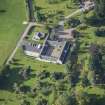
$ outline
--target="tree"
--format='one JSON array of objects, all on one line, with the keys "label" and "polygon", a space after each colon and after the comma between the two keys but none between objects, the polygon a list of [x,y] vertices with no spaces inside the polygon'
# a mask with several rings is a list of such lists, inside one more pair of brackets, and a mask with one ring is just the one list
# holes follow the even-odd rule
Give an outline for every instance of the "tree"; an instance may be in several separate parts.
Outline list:
[{"label": "tree", "polygon": [[79,91],[77,92],[76,90],[76,98],[78,105],[90,105],[90,98],[87,93],[82,90],[83,91]]},{"label": "tree", "polygon": [[91,85],[95,85],[95,72],[93,71],[89,71],[88,75],[88,79]]},{"label": "tree", "polygon": [[21,99],[21,104],[19,105],[30,105],[30,102],[24,99]]},{"label": "tree", "polygon": [[10,65],[3,65],[2,69],[1,67],[0,76],[0,84],[3,84],[1,85],[0,86],[0,88],[7,88],[8,80],[8,78],[10,74],[10,68],[11,70]]},{"label": "tree", "polygon": [[94,0],[95,4],[95,10],[97,17],[104,19],[105,17],[105,0]]},{"label": "tree", "polygon": [[103,26],[96,28],[95,31],[96,36],[103,37],[105,36],[105,27]]},{"label": "tree", "polygon": [[84,70],[83,70],[80,77],[82,86],[85,86],[83,87],[88,86],[89,82],[87,76],[87,72]]},{"label": "tree", "polygon": [[52,92],[49,96],[48,101],[49,104],[47,105],[53,105],[58,96],[57,97],[57,92],[55,88],[55,87],[52,88]]},{"label": "tree", "polygon": [[14,91],[17,93],[21,92],[20,91],[20,88],[17,83],[14,83],[13,86]]},{"label": "tree", "polygon": [[69,96],[65,93],[61,94],[55,101],[55,104],[53,105],[75,105],[75,101],[72,96]]},{"label": "tree", "polygon": [[28,17],[29,21],[34,22],[35,20],[34,13],[33,0],[25,0],[26,2],[26,7],[28,11]]},{"label": "tree", "polygon": [[35,100],[36,105],[49,105],[47,104],[48,102],[45,98],[41,97],[37,97],[36,102]]},{"label": "tree", "polygon": [[28,79],[29,75],[30,77],[31,71],[31,66],[27,66],[29,67],[23,68],[24,69],[19,72],[19,73],[21,77],[25,80]]},{"label": "tree", "polygon": [[87,23],[87,19],[85,14],[83,12],[82,15],[80,17],[80,21],[82,24],[86,24]]},{"label": "tree", "polygon": [[90,48],[90,55],[91,53],[90,64],[91,70],[95,70],[95,72],[99,72],[97,71],[101,69],[101,62],[100,62],[102,58],[102,55],[99,49],[100,49],[100,46],[96,44],[92,44]]}]

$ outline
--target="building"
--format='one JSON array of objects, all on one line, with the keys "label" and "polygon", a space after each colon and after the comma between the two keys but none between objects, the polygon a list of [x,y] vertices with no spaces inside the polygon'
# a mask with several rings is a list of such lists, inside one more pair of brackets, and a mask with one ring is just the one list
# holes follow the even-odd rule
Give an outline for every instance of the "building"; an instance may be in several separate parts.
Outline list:
[{"label": "building", "polygon": [[47,40],[44,44],[43,46],[39,44],[33,44],[28,42],[24,42],[23,47],[22,45],[25,54],[32,57],[36,58],[36,59],[41,61],[54,63],[63,64],[67,55],[70,45],[71,44],[65,41],[59,42],[60,41],[55,41]]},{"label": "building", "polygon": [[41,52],[39,60],[47,62],[58,63],[59,64],[63,64],[69,49],[70,45],[69,43],[65,41],[59,42],[60,41],[55,41],[47,40]]},{"label": "building", "polygon": [[[59,25],[55,27],[51,30],[51,34],[48,35],[45,39],[43,45],[39,44],[35,44],[29,43],[28,42],[23,44],[23,49],[25,54],[29,56],[31,56],[38,60],[46,62],[61,64],[63,64],[64,63],[70,47],[72,43],[71,40],[74,39],[75,33],[76,35],[76,30],[74,29],[70,29],[64,30],[64,26],[63,25]],[[33,40],[39,40],[45,37],[45,34],[41,32],[36,32],[32,39]],[[37,43],[39,42],[34,42]]]},{"label": "building", "polygon": [[41,48],[42,50],[42,45],[40,44],[33,44],[29,42],[24,42],[24,44],[22,46],[25,54],[29,56],[34,57],[36,58],[40,56]]}]

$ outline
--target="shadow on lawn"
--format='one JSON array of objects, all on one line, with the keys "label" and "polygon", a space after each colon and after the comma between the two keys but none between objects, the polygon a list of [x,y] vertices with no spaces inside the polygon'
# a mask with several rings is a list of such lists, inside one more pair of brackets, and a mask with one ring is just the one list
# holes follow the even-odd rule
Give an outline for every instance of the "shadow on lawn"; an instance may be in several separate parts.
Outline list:
[{"label": "shadow on lawn", "polygon": [[1,11],[0,9],[0,13],[5,13],[7,11],[3,9]]}]

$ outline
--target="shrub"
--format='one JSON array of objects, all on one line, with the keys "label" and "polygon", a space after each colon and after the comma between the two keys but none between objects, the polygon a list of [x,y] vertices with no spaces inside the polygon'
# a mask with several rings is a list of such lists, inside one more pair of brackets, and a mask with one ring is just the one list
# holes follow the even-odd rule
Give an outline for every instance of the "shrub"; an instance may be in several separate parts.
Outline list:
[{"label": "shrub", "polygon": [[103,37],[105,36],[105,27],[103,25],[102,27],[96,28],[95,31],[96,36]]}]

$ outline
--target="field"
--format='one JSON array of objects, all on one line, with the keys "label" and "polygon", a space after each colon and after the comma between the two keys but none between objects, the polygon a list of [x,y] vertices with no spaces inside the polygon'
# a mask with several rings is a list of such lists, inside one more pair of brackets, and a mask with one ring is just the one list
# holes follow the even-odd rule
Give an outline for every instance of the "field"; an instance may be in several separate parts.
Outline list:
[{"label": "field", "polygon": [[1,0],[0,7],[0,66],[2,65],[11,53],[13,49],[16,45],[16,43],[18,40],[25,26],[22,24],[24,20],[25,22],[26,18],[26,13],[25,9],[24,0],[11,0],[11,2],[7,0]]}]

